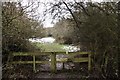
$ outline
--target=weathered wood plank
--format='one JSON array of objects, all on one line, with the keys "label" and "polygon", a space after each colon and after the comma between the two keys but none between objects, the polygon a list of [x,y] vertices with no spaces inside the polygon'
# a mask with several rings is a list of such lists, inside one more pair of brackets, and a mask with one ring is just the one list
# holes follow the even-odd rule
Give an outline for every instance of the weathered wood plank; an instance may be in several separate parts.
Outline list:
[{"label": "weathered wood plank", "polygon": [[73,55],[78,54],[89,54],[89,52],[16,52],[11,54],[14,56],[26,56],[39,55],[50,55],[51,53],[60,54],[66,54],[71,55],[75,54]]},{"label": "weathered wood plank", "polygon": [[51,66],[50,64],[51,68],[51,70],[54,74],[56,71],[56,55],[57,54],[53,53],[51,55]]},{"label": "weathered wood plank", "polygon": [[33,55],[33,70],[36,74],[36,70],[35,59],[35,55]]},{"label": "weathered wood plank", "polygon": [[88,62],[89,59],[87,58],[69,58],[71,59],[67,58],[60,58],[62,59],[57,59],[57,62],[66,62],[70,60],[70,61],[75,62]]},{"label": "weathered wood plank", "polygon": [[13,56],[28,56],[32,54],[30,53],[26,53],[18,52],[16,53],[12,53]]},{"label": "weathered wood plank", "polygon": [[[33,61],[12,61],[14,62],[9,62],[12,64],[33,64]],[[39,63],[44,64],[49,63],[51,61],[35,61],[36,64],[41,64]]]},{"label": "weathered wood plank", "polygon": [[90,72],[91,68],[91,54],[89,54],[88,57],[89,61],[88,59],[88,69]]},{"label": "weathered wood plank", "polygon": [[44,55],[50,55],[52,53],[48,52],[44,52],[40,53],[42,52],[36,53],[31,53],[27,52],[29,53],[25,52],[27,53],[23,52],[20,52],[16,53],[12,53],[13,56],[30,56],[37,55],[35,56]]},{"label": "weathered wood plank", "polygon": [[72,62],[88,62],[88,58],[74,58],[70,60],[74,61]]},{"label": "weathered wood plank", "polygon": [[13,61],[9,63],[13,64],[32,64],[34,62],[32,61]]}]

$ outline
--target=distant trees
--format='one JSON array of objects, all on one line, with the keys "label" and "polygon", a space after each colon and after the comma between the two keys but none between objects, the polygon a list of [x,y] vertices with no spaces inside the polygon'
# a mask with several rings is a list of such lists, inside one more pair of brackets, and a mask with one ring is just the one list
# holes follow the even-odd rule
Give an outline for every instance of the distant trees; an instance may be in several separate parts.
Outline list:
[{"label": "distant trees", "polygon": [[[28,41],[29,38],[36,37],[40,37],[42,36],[41,31],[42,27],[43,27],[40,21],[39,23],[37,20],[33,19],[29,16],[28,15],[27,16],[28,12],[25,10],[31,5],[24,7],[23,6],[22,8],[21,3],[10,2],[6,2],[2,4],[2,27],[3,25],[2,30],[2,49],[3,53],[9,53],[11,51],[26,51],[31,50],[30,47],[31,47]],[[29,13],[30,14],[30,11]]]},{"label": "distant trees", "polygon": [[53,34],[56,39],[57,42],[60,43],[68,44],[72,44],[74,40],[74,36],[76,36],[72,33],[74,32],[74,27],[72,26],[74,26],[73,22],[69,19],[63,19],[61,20],[54,25],[54,27]]}]

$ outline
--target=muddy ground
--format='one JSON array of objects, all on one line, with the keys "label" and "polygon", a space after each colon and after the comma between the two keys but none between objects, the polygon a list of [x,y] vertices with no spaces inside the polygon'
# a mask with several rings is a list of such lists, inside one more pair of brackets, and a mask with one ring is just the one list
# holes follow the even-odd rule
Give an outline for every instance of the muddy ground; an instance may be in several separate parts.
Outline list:
[{"label": "muddy ground", "polygon": [[[57,71],[56,73],[52,73],[50,70],[50,68],[49,64],[43,65],[42,64],[40,65],[37,64],[36,66],[36,70],[37,70],[35,74],[32,69],[32,65],[28,64],[30,65],[22,65],[24,64],[20,65],[22,64],[18,65],[12,65],[6,68],[3,68],[3,74],[2,76],[3,80],[5,79],[6,80],[13,80],[21,78],[24,78],[29,80],[44,79],[51,79],[55,78],[56,79],[58,78],[62,80],[65,79],[63,80],[68,80],[72,78],[77,79],[87,79],[91,76],[90,75],[87,69],[87,63],[84,63],[80,64],[82,63],[78,64],[75,64],[75,66],[71,68],[71,64],[70,66],[67,62],[65,65],[65,67],[63,70],[62,66],[59,66],[63,64],[62,63],[58,63],[57,66]],[[94,75],[93,78],[94,78],[98,77]],[[81,66],[79,65],[81,64]]]}]

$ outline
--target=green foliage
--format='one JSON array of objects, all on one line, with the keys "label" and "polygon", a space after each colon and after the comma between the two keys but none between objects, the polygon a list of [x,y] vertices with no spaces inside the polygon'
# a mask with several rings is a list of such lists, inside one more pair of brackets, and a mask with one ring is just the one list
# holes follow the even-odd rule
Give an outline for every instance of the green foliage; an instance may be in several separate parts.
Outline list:
[{"label": "green foliage", "polygon": [[68,44],[72,44],[74,40],[74,35],[75,37],[74,33],[74,29],[73,25],[74,27],[73,21],[70,20],[72,19],[67,18],[69,19],[63,19],[56,23],[54,27],[55,27],[53,33],[54,38],[55,37],[57,42],[60,43]]},{"label": "green foliage", "polygon": [[[79,33],[77,33],[80,38],[79,39],[80,45],[82,46],[81,49],[85,47],[87,48],[84,48],[95,53],[93,56],[93,62],[94,66],[99,65],[98,70],[101,74],[102,77],[117,77],[117,60],[116,62],[117,56],[117,43],[118,37],[117,30],[118,32],[117,23],[117,10],[116,3],[105,3],[97,4],[93,3],[88,3],[88,6],[85,8],[87,9],[90,16],[87,16],[87,17],[84,21],[79,27]],[[90,5],[95,5],[94,7]],[[111,65],[112,65],[112,67],[108,67]],[[84,13],[82,12],[81,12],[82,14]],[[81,14],[80,17],[82,16]],[[78,15],[79,17],[79,14]]]}]

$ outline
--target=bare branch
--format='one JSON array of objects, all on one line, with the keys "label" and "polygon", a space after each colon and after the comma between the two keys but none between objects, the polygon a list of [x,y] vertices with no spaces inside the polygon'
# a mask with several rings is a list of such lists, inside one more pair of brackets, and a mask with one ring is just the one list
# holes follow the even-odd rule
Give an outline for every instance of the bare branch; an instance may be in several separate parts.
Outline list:
[{"label": "bare branch", "polygon": [[66,3],[66,2],[63,1],[64,5],[66,6],[73,18],[75,22],[77,27],[79,27],[78,24],[78,22],[75,17],[72,11],[68,6]]},{"label": "bare branch", "polygon": [[84,2],[76,2],[75,0],[75,3],[81,7],[84,13],[88,16],[90,16],[89,12],[88,11],[83,5],[82,3]]}]

